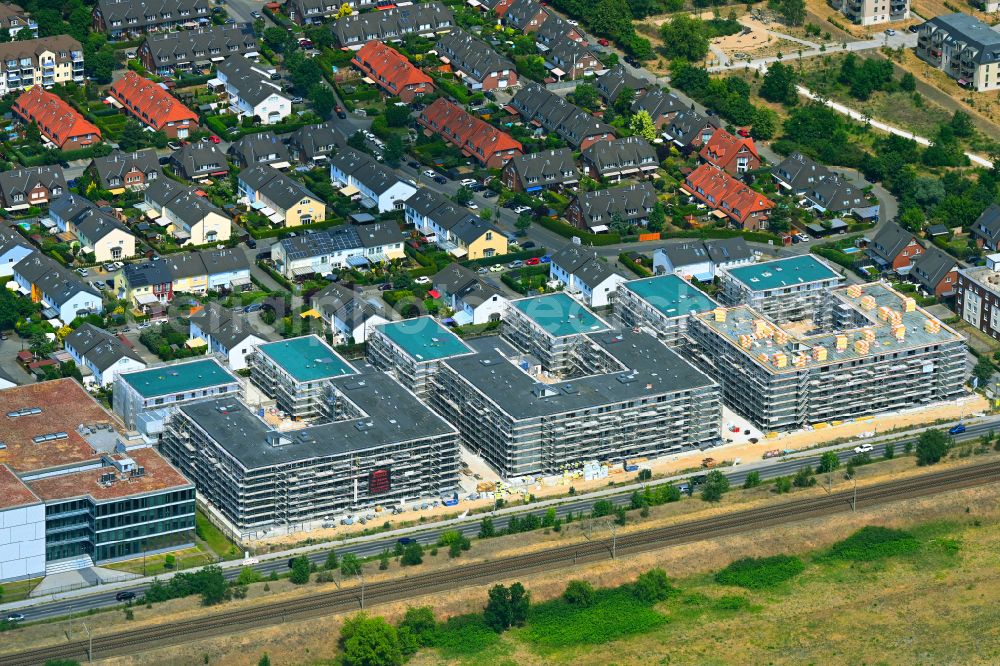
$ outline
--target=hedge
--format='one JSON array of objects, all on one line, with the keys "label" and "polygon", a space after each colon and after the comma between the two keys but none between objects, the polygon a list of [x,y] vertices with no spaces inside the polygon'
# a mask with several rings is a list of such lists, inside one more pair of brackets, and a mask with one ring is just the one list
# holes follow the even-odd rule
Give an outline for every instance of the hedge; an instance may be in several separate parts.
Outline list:
[{"label": "hedge", "polygon": [[461,262],[462,265],[471,269],[505,263],[516,260],[524,260],[545,255],[547,251],[546,248],[542,247],[500,255]]},{"label": "hedge", "polygon": [[756,231],[747,231],[736,229],[705,229],[701,230],[673,231],[667,232],[661,235],[661,240],[665,240],[669,238],[730,238],[739,236],[750,242],[754,242],[767,243],[772,241],[777,244],[781,245],[781,237],[777,235],[766,232]]},{"label": "hedge", "polygon": [[635,261],[629,256],[629,253],[623,252],[618,255],[619,262],[628,268],[634,273],[640,277],[651,277],[653,274],[651,270]]},{"label": "hedge", "polygon": [[292,232],[299,233],[300,229],[303,233],[307,230],[320,230],[344,224],[344,220],[335,218],[325,220],[321,222],[293,227],[278,227],[260,230],[247,228],[247,230],[253,238],[258,239],[275,237]]},{"label": "hedge", "polygon": [[258,261],[257,264],[261,268],[278,283],[290,291],[293,291],[293,286],[289,280],[262,261]]},{"label": "hedge", "polygon": [[571,238],[575,236],[580,238],[583,244],[599,246],[616,244],[621,242],[621,236],[615,232],[611,232],[604,234],[597,234],[581,230],[565,222],[545,217],[536,219],[536,223],[554,232],[567,238]]}]

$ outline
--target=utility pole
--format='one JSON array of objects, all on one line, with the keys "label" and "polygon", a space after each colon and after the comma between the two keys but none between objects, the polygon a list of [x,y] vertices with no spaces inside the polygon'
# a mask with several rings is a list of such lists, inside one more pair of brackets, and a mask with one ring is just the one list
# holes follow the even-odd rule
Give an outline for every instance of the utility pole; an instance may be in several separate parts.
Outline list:
[{"label": "utility pole", "polygon": [[361,600],[360,602],[362,611],[364,608],[365,582],[364,573],[362,568],[359,572],[359,577],[360,575],[362,585],[361,586]]},{"label": "utility pole", "polygon": [[857,490],[857,486],[856,475],[852,477],[854,482],[853,496],[852,503],[852,511],[856,513]]},{"label": "utility pole", "polygon": [[608,524],[611,531],[612,537],[612,559],[615,560],[616,558],[616,531],[617,526],[613,520],[609,519]]},{"label": "utility pole", "polygon": [[83,624],[83,629],[87,632],[88,638],[88,663],[92,663],[93,659],[92,644],[92,634],[85,622]]}]

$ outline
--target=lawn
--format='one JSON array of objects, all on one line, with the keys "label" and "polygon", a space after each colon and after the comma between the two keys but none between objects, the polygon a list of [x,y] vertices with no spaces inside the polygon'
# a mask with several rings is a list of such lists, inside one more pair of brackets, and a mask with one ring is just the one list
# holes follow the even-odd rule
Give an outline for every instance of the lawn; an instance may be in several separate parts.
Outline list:
[{"label": "lawn", "polygon": [[221,530],[217,527],[198,509],[196,512],[196,530],[198,538],[206,544],[219,558],[226,559],[234,559],[240,556],[240,552],[236,545],[226,537]]},{"label": "lawn", "polygon": [[22,580],[3,583],[0,587],[2,594],[0,594],[0,602],[5,603],[26,599],[33,588],[41,582],[41,578]]},{"label": "lawn", "polygon": [[[160,553],[134,559],[111,563],[102,566],[114,570],[148,576],[154,576],[171,571],[203,566],[215,562],[217,558],[199,547],[196,547],[170,553]],[[168,556],[173,557],[173,565],[170,569],[166,565]]]}]

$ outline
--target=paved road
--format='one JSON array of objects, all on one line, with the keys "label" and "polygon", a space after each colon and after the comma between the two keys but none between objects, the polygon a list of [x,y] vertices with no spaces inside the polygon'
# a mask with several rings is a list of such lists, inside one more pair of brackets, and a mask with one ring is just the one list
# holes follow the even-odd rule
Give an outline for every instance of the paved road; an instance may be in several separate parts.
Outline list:
[{"label": "paved road", "polygon": [[[99,593],[56,601],[35,603],[21,602],[26,605],[18,610],[26,615],[28,621],[46,619],[115,606],[114,594],[123,589],[129,589],[140,594],[148,587],[148,583],[118,585]],[[481,516],[474,516],[461,523],[435,527],[420,531],[420,528],[410,528],[384,536],[368,537],[364,540],[335,547],[339,556],[350,553],[363,557],[376,556],[395,547],[397,536],[404,533],[424,544],[433,544],[445,529],[457,529],[471,537],[478,534]],[[792,457],[759,461],[723,470],[732,486],[742,485],[748,474],[756,470],[764,480],[793,474],[806,465],[817,466],[821,450]],[[600,493],[592,493],[587,496],[557,504],[558,500],[539,503],[535,508],[514,508],[501,510],[492,518],[498,532],[506,527],[512,515],[523,516],[530,512],[541,516],[550,505],[555,506],[557,515],[563,517],[571,511],[576,515],[589,513]],[[1000,426],[1000,417],[991,417],[969,424],[966,432],[956,437],[959,441],[971,440]],[[260,562],[254,568],[266,575],[273,571],[287,571],[289,554],[274,554],[275,559]],[[637,484],[630,487],[607,491],[601,499],[609,499],[617,505],[627,505],[633,490],[642,487]],[[856,441],[834,449],[843,465],[853,456]],[[238,575],[242,563],[237,561],[224,563],[226,578],[233,579]],[[319,549],[306,554],[310,561],[322,564],[327,557],[328,549]],[[893,444],[895,452],[902,453],[906,443],[915,441],[916,435]],[[874,457],[880,458],[885,444],[875,444]],[[658,481],[650,485],[677,481],[681,476],[673,479]],[[14,604],[7,604],[6,609],[13,608]]]}]

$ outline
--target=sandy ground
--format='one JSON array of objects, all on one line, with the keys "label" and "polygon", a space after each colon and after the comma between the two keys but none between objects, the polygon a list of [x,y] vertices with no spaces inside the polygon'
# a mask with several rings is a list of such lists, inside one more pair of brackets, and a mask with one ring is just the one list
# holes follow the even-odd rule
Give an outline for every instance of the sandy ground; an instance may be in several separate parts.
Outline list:
[{"label": "sandy ground", "polygon": [[919,80],[941,91],[967,112],[985,119],[995,124],[1000,123],[1000,91],[978,92],[968,91],[961,88],[953,78],[947,76],[944,72],[932,67],[917,57],[912,49],[907,49],[903,55],[902,61],[897,63],[902,68],[910,72]]},{"label": "sandy ground", "polygon": [[[716,570],[739,556],[765,556],[789,551],[789,543],[798,552],[824,547],[864,525],[875,524],[899,527],[957,516],[986,520],[999,514],[1000,484],[888,505],[803,522],[768,531],[743,534],[706,542],[679,546],[574,568],[571,577],[585,579],[597,586],[618,585],[655,566],[664,567],[674,579]],[[253,666],[265,651],[276,664],[309,664],[334,657],[336,633],[343,618],[331,616],[246,632],[221,639],[208,639],[156,650],[133,657],[110,659],[102,663],[118,665],[162,664],[167,666],[199,663]],[[398,619],[408,605],[433,604],[439,617],[481,610],[486,586],[474,586],[427,598],[377,606],[374,611],[392,620]],[[554,571],[520,578],[538,601],[560,594],[570,574]],[[638,654],[630,654],[630,644],[624,641],[615,648],[627,653],[600,656],[601,647],[570,663],[652,663]],[[734,506],[780,501],[761,488],[753,491],[730,493],[721,507],[709,508],[709,512],[728,511]],[[863,484],[875,482],[892,469],[909,474],[918,473],[910,457],[871,468],[862,468]],[[197,608],[183,601],[156,607],[157,617],[151,621],[180,622]],[[522,543],[528,536],[517,537],[517,552],[544,545],[545,540],[573,540],[581,538],[578,524],[561,535],[538,535],[540,541],[531,546]],[[544,664],[553,663],[528,652],[515,661],[520,664]],[[415,664],[443,663],[432,653],[419,656]],[[142,608],[136,610],[136,622],[151,620]],[[655,508],[671,510],[673,506],[706,505],[695,501]],[[823,493],[819,488],[796,491],[800,495]],[[273,590],[289,590],[287,583],[271,583]],[[476,542],[470,555],[489,545]],[[104,616],[100,614],[87,621],[99,624]],[[650,522],[670,522],[653,515]],[[981,457],[950,465],[981,461]],[[643,523],[631,529],[643,529],[651,523]],[[171,604],[186,605],[175,612]],[[847,482],[835,478],[834,486]],[[19,644],[26,638],[12,636]],[[300,589],[285,594],[307,593]],[[704,663],[697,660],[679,663]]]}]

